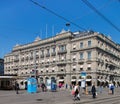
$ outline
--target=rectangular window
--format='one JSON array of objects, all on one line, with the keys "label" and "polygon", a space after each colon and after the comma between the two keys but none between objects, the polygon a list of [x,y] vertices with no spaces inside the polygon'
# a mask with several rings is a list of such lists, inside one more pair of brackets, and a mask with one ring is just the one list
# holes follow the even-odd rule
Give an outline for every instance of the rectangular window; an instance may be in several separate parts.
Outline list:
[{"label": "rectangular window", "polygon": [[88,47],[91,47],[91,41],[88,41]]},{"label": "rectangular window", "polygon": [[84,59],[83,58],[83,53],[80,53],[80,60]]},{"label": "rectangular window", "polygon": [[47,49],[47,54],[50,54],[50,49]]},{"label": "rectangular window", "polygon": [[83,48],[83,42],[80,43],[80,48]]},{"label": "rectangular window", "polygon": [[44,55],[44,50],[43,51],[42,49],[41,54]]},{"label": "rectangular window", "polygon": [[53,51],[54,54],[56,50],[54,46]]},{"label": "rectangular window", "polygon": [[67,48],[63,45],[60,46],[60,50],[61,52],[65,51],[65,48]]},{"label": "rectangular window", "polygon": [[91,59],[91,51],[89,51],[88,54],[88,59]]}]

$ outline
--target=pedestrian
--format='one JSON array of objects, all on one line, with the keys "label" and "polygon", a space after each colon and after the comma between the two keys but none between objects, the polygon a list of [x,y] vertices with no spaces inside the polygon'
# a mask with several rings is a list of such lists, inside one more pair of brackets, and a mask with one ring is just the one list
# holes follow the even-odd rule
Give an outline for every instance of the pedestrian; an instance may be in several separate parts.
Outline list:
[{"label": "pedestrian", "polygon": [[68,84],[66,82],[66,90],[68,88]]},{"label": "pedestrian", "polygon": [[102,83],[100,83],[99,90],[100,93],[102,93],[103,88]]},{"label": "pedestrian", "polygon": [[96,89],[95,84],[93,84],[91,90],[93,98],[96,98]]},{"label": "pedestrian", "polygon": [[88,86],[86,82],[85,90],[85,94],[88,95]]},{"label": "pedestrian", "polygon": [[47,90],[46,85],[43,83],[41,84],[42,92],[48,91]]},{"label": "pedestrian", "polygon": [[112,88],[110,88],[112,92],[113,95],[114,93],[114,84],[112,82],[111,87]]},{"label": "pedestrian", "polygon": [[16,80],[15,85],[16,94],[19,94],[18,89],[19,91],[19,85],[17,81]]},{"label": "pedestrian", "polygon": [[80,100],[80,96],[79,91],[80,93],[80,88],[78,84],[77,83],[74,87],[74,92],[75,92],[74,96],[74,100]]},{"label": "pedestrian", "polygon": [[111,83],[109,83],[109,90],[108,94],[111,94],[112,93],[111,88]]},{"label": "pedestrian", "polygon": [[68,85],[70,86],[70,90],[72,90],[72,84]]}]

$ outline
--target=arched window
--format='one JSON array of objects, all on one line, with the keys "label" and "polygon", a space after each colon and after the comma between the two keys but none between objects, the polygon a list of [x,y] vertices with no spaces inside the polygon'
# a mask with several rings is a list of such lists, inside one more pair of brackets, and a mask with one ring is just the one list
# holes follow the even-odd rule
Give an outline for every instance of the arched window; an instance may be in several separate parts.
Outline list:
[{"label": "arched window", "polygon": [[88,75],[90,76],[85,77],[88,79],[92,79],[92,76]]}]

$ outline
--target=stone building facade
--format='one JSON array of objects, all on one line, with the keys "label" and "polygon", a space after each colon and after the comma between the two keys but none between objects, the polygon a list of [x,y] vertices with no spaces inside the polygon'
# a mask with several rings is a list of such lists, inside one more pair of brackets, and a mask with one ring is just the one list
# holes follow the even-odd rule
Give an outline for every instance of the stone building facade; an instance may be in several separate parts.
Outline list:
[{"label": "stone building facade", "polygon": [[1,59],[0,57],[0,75],[4,75],[4,59]]},{"label": "stone building facade", "polygon": [[81,80],[86,80],[87,83],[90,87],[93,82],[95,82],[98,86],[101,82],[104,86],[106,83],[106,85],[111,81],[115,83],[115,84],[119,84],[120,78],[120,45],[116,43],[106,36],[102,34],[92,31],[82,32],[78,32],[62,31],[62,32],[53,37],[46,39],[42,40],[39,38],[35,38],[37,39],[33,42],[28,44],[20,45],[16,45],[13,49],[11,53],[5,55],[4,60],[5,60],[4,64],[5,68],[5,74],[16,74],[21,77],[26,78],[33,75],[33,76],[37,77],[39,83],[40,81],[46,82],[48,78],[49,79],[56,79],[57,83],[65,83],[63,84],[77,83],[81,84]]}]

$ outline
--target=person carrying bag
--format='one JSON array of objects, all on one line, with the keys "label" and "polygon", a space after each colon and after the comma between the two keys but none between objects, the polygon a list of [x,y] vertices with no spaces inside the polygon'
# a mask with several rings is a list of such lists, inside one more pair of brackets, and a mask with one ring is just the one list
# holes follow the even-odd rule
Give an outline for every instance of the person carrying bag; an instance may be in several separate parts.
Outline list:
[{"label": "person carrying bag", "polygon": [[74,88],[74,92],[75,92],[74,96],[74,100],[80,100],[80,93],[79,95],[80,89],[78,84],[76,84]]}]

